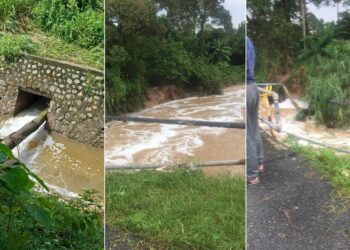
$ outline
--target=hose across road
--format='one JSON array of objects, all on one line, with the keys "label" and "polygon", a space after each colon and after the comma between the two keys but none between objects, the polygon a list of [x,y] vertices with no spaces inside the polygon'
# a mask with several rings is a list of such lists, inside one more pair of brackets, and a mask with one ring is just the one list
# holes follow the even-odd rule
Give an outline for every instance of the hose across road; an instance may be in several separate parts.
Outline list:
[{"label": "hose across road", "polygon": [[243,122],[225,122],[209,121],[195,120],[173,119],[169,119],[149,118],[145,117],[125,116],[108,116],[106,117],[107,121],[112,121],[112,120],[116,121],[131,122],[152,123],[164,124],[175,125],[199,126],[204,127],[209,127],[228,128],[245,129],[245,123]]}]

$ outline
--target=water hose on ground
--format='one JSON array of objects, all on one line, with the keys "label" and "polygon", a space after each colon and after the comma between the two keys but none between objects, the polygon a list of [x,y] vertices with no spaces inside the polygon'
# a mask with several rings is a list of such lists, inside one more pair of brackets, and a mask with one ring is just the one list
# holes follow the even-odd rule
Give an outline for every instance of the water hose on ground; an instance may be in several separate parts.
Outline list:
[{"label": "water hose on ground", "polygon": [[141,169],[145,170],[148,169],[169,168],[181,167],[192,168],[201,168],[210,167],[225,166],[244,165],[245,163],[245,159],[241,159],[243,160],[222,161],[216,161],[200,163],[190,162],[192,163],[162,164],[138,164],[116,165],[106,165],[105,168],[107,170],[130,170]]}]

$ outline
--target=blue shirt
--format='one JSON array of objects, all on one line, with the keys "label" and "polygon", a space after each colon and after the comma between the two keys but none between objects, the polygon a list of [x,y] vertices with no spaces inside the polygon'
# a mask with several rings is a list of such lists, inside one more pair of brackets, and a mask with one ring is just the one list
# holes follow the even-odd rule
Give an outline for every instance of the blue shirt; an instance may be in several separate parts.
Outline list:
[{"label": "blue shirt", "polygon": [[255,82],[254,73],[255,62],[256,58],[254,46],[250,39],[247,36],[246,40],[247,52],[247,84],[251,84]]}]

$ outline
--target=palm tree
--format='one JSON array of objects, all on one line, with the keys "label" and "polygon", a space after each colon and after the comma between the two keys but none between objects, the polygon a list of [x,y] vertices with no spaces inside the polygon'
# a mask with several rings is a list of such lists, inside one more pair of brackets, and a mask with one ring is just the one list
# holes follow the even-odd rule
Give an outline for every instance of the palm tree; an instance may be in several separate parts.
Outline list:
[{"label": "palm tree", "polygon": [[223,61],[230,61],[230,56],[232,52],[232,48],[226,45],[224,41],[221,39],[217,39],[219,40],[214,41],[211,46],[214,60],[218,62]]}]

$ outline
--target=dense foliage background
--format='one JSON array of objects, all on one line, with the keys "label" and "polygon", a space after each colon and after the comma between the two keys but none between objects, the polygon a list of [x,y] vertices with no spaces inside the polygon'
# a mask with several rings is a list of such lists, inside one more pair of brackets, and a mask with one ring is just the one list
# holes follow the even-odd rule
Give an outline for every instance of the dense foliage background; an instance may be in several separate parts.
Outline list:
[{"label": "dense foliage background", "polygon": [[112,114],[132,111],[142,107],[145,97],[145,90],[149,87],[173,84],[187,91],[194,91],[207,94],[214,93],[221,93],[225,84],[242,83],[244,79],[245,26],[243,22],[237,29],[233,27],[230,12],[223,7],[224,0],[146,0],[106,0],[106,80],[107,84],[106,99],[107,113]]},{"label": "dense foliage background", "polygon": [[[331,103],[335,100],[343,104],[350,96],[350,12],[339,13],[338,22],[327,23],[319,19],[312,13],[307,10],[305,0],[296,1],[288,0],[248,0],[248,34],[255,44],[257,52],[257,71],[256,78],[257,82],[276,81],[287,79],[285,83],[300,89],[309,105],[317,120],[329,127],[345,126],[349,125],[350,119],[349,106]],[[329,0],[325,1],[319,0],[308,1],[318,6],[340,4],[350,5],[350,1]]]},{"label": "dense foliage background", "polygon": [[104,44],[104,0],[98,0],[9,0],[7,1],[0,1],[0,54],[11,57],[17,53],[22,52],[37,53],[44,56],[51,56],[62,59],[70,59],[75,62],[92,66],[103,68],[104,56],[103,52]]}]

